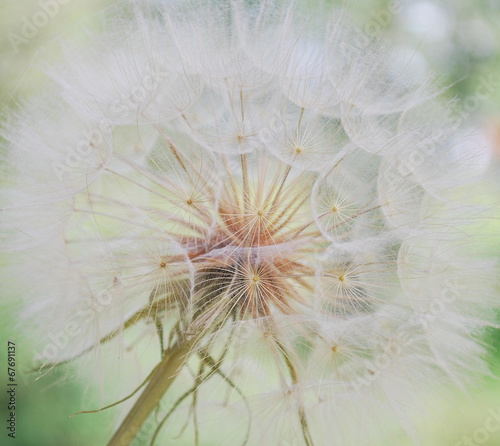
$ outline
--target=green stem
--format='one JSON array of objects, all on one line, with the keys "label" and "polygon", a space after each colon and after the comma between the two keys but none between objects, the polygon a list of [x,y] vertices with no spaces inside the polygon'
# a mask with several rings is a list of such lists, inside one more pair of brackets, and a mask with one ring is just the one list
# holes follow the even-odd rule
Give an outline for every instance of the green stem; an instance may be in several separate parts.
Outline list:
[{"label": "green stem", "polygon": [[109,442],[107,446],[126,446],[130,445],[142,427],[144,423],[153,411],[159,404],[162,398],[176,378],[178,373],[184,364],[194,343],[194,339],[184,343],[175,345],[166,351],[162,361],[157,368],[146,387]]},{"label": "green stem", "polygon": [[[305,411],[301,404],[300,404],[298,408],[298,413],[301,425],[303,435],[306,446],[313,446],[313,441],[309,429]],[[289,370],[292,381],[294,385],[298,384],[299,378],[296,368],[288,355],[288,353],[285,346],[278,341],[278,345],[282,352],[283,356]]]}]

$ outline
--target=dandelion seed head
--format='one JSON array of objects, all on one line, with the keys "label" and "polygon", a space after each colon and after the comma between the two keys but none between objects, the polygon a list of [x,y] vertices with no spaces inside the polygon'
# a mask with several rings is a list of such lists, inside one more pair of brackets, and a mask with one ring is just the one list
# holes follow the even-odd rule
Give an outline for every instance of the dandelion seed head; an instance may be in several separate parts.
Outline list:
[{"label": "dandelion seed head", "polygon": [[[117,359],[130,330],[136,335],[128,350],[138,355],[141,340],[162,353],[186,338],[198,340],[179,377],[191,397],[172,405],[194,428],[166,434],[168,441],[195,444],[194,436],[225,444],[275,444],[288,440],[311,446],[336,437],[336,444],[368,444],[381,416],[393,416],[409,431],[408,403],[423,390],[449,382],[460,383],[486,371],[476,333],[493,322],[495,264],[478,254],[488,240],[476,231],[495,210],[480,203],[492,170],[485,141],[468,130],[459,129],[447,120],[451,105],[441,100],[431,75],[426,75],[414,53],[365,41],[351,27],[342,11],[331,9],[325,17],[304,15],[297,5],[271,1],[187,2],[174,6],[164,0],[128,8],[122,17],[115,13],[87,47],[62,42],[63,60],[46,68],[52,83],[47,93],[20,110],[4,128],[10,174],[2,187],[0,248],[22,259],[22,267],[13,266],[14,276],[31,278],[21,286],[27,303],[26,319],[36,321],[32,331],[52,331],[39,339],[46,343],[72,323],[79,327],[79,336],[67,334],[68,343],[38,356],[43,364],[54,365],[102,353]],[[244,428],[222,427],[218,433],[199,420],[226,413],[229,406]],[[350,417],[370,418],[363,433]],[[162,435],[173,422],[166,419]]]}]

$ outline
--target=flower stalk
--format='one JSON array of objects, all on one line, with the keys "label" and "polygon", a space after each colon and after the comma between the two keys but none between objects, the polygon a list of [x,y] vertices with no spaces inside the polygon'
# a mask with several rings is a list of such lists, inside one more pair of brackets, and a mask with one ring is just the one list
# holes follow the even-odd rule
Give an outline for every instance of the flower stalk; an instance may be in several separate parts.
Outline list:
[{"label": "flower stalk", "polygon": [[175,380],[179,372],[189,357],[196,338],[177,343],[173,346],[165,351],[162,360],[151,377],[146,387],[134,405],[120,425],[109,442],[107,446],[128,446],[135,438],[147,419],[159,404],[163,397]]}]

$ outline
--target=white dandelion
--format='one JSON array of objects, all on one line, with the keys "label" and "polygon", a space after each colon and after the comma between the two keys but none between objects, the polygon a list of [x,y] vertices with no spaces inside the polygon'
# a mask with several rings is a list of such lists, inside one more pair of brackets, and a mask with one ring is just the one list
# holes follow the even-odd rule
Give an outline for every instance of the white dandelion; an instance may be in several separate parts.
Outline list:
[{"label": "white dandelion", "polygon": [[[35,360],[40,370],[84,365],[95,373],[102,350],[126,371],[115,378],[124,398],[137,386],[109,445],[140,444],[297,445],[363,445],[394,434],[386,420],[396,420],[411,437],[419,438],[411,420],[422,395],[449,382],[461,385],[488,372],[484,348],[477,336],[495,321],[495,263],[484,259],[488,240],[482,232],[494,210],[483,201],[492,169],[487,146],[469,130],[447,125],[444,119],[452,105],[443,101],[417,59],[399,49],[388,50],[376,43],[361,46],[343,11],[330,9],[312,17],[304,8],[275,1],[175,2],[164,0],[124,6],[124,14],[114,13],[87,47],[62,42],[62,60],[46,68],[52,84],[43,95],[20,109],[4,127],[7,173],[2,188],[0,248],[15,258],[5,279],[25,302],[23,318],[41,343]],[[142,366],[128,366],[122,359],[131,353]]]}]

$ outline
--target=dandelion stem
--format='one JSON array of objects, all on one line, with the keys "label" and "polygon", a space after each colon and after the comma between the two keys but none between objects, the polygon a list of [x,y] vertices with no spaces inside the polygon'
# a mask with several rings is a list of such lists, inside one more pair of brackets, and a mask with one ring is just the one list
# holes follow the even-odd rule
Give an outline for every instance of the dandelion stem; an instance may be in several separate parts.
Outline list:
[{"label": "dandelion stem", "polygon": [[162,398],[172,384],[190,352],[196,338],[192,340],[182,343],[178,343],[166,351],[164,357],[154,373],[145,389],[117,430],[108,444],[108,446],[126,446],[130,445],[147,419],[160,402]]},{"label": "dandelion stem", "polygon": [[[313,441],[310,433],[306,416],[305,411],[301,403],[300,403],[298,407],[298,413],[301,425],[303,435],[306,446],[313,446]],[[289,370],[291,378],[293,385],[298,384],[299,380],[298,372],[289,355],[285,346],[280,342],[278,342],[278,345],[281,350],[286,364]]]}]

